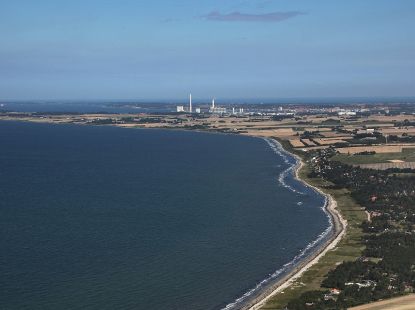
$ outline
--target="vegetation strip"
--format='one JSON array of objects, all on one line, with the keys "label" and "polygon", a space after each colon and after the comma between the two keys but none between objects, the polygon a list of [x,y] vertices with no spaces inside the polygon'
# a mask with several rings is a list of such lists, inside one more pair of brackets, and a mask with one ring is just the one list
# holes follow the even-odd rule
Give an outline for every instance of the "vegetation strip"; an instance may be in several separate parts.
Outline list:
[{"label": "vegetation strip", "polygon": [[[360,216],[353,221],[345,206],[341,207],[342,213],[349,221],[349,230],[336,251],[329,252],[326,259],[332,256],[337,259],[331,262],[338,265],[320,279],[319,284],[313,287],[310,282],[305,279],[284,292],[284,296],[278,295],[262,308],[265,309],[282,309],[286,307],[290,310],[313,309],[345,309],[349,307],[413,292],[415,280],[414,264],[415,250],[415,236],[414,232],[415,214],[415,209],[412,203],[415,195],[415,178],[412,174],[408,176],[403,176],[390,171],[380,171],[358,168],[332,160],[336,152],[330,148],[313,154],[308,157],[308,178],[312,180],[320,180],[322,189],[338,192],[344,191],[345,197],[351,202],[355,201],[366,209],[370,217],[366,217],[361,209]],[[336,255],[341,251],[357,254],[357,259],[341,260]],[[353,241],[352,248],[342,247],[348,241]],[[324,269],[319,269],[321,275]]]},{"label": "vegetation strip", "polygon": [[297,165],[295,169],[295,175],[297,179],[305,184],[306,186],[311,187],[323,195],[327,198],[325,207],[332,218],[334,232],[333,236],[318,248],[313,254],[308,257],[288,275],[282,279],[260,297],[256,301],[249,309],[251,310],[262,309],[270,299],[283,290],[289,287],[315,264],[329,251],[335,248],[342,238],[345,232],[345,229],[347,225],[347,221],[343,219],[341,215],[337,210],[337,204],[331,195],[323,192],[318,188],[306,182],[300,178],[299,171],[303,168],[304,164],[301,158],[295,154],[291,154],[297,158]]}]

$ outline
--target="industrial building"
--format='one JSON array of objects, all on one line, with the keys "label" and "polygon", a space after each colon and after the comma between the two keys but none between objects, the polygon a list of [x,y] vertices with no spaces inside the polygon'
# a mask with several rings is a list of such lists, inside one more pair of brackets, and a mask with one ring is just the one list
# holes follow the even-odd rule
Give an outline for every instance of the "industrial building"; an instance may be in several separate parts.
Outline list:
[{"label": "industrial building", "polygon": [[179,113],[199,113],[197,114],[204,113],[217,114],[221,115],[229,113],[230,114],[236,115],[240,115],[244,114],[244,109],[242,108],[238,108],[232,107],[232,112],[228,112],[228,109],[225,107],[220,107],[216,105],[215,104],[215,99],[212,99],[211,105],[207,107],[205,106],[207,105],[200,107],[200,106],[194,109],[193,110],[192,100],[192,96],[193,95],[189,94],[189,103],[188,107],[183,106],[185,105],[180,105],[176,106],[176,111]]}]

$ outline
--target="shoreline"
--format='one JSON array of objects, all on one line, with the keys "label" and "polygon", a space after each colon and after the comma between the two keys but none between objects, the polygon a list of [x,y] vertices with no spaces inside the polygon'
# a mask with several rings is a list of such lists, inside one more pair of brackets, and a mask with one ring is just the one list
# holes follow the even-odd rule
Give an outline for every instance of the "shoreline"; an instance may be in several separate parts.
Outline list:
[{"label": "shoreline", "polygon": [[[290,271],[288,269],[285,275],[282,271],[283,276],[275,279],[275,283],[271,284],[263,289],[263,291],[259,290],[258,295],[250,299],[248,295],[245,302],[244,299],[246,293],[222,309],[233,309],[238,303],[242,304],[234,309],[249,310],[256,310],[260,309],[275,295],[288,288],[310,268],[314,265],[329,251],[336,247],[346,233],[347,222],[337,209],[337,203],[331,195],[325,193],[319,188],[308,183],[299,176],[299,172],[305,164],[299,155],[287,151],[280,142],[274,138],[252,135],[243,135],[249,137],[258,138],[271,141],[275,145],[279,147],[280,151],[287,153],[288,156],[295,158],[296,162],[292,167],[294,178],[305,186],[312,189],[322,195],[326,199],[322,209],[330,217],[330,229],[331,235],[325,240],[310,250],[311,251],[297,262]],[[205,130],[173,129],[160,127],[148,128],[127,128],[112,124],[102,125],[127,129],[150,129],[173,130],[193,131],[195,132],[217,134],[234,135],[234,133],[210,131]],[[69,124],[67,123],[57,123],[39,122],[49,124]],[[29,120],[16,120],[26,122],[34,122]],[[88,124],[72,124],[75,125],[90,125]]]},{"label": "shoreline", "polygon": [[297,162],[293,168],[294,170],[294,178],[308,187],[311,188],[326,198],[326,202],[323,210],[330,216],[332,224],[332,236],[314,250],[311,254],[307,256],[296,266],[284,276],[254,299],[247,305],[240,308],[243,310],[257,310],[264,306],[272,297],[289,287],[311,267],[317,263],[326,253],[336,247],[346,233],[347,221],[345,220],[337,209],[337,203],[331,195],[323,192],[321,189],[308,183],[299,176],[299,173],[305,164],[299,156],[286,150],[278,140],[269,138],[285,152],[296,159]]}]

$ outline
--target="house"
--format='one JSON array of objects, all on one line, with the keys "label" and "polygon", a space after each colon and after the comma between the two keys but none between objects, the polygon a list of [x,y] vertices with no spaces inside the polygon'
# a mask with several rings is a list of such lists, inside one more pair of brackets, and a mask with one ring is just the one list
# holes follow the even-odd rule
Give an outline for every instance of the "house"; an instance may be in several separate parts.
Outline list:
[{"label": "house", "polygon": [[330,288],[330,294],[335,295],[339,295],[341,292],[342,291],[336,288],[332,288],[331,290]]}]

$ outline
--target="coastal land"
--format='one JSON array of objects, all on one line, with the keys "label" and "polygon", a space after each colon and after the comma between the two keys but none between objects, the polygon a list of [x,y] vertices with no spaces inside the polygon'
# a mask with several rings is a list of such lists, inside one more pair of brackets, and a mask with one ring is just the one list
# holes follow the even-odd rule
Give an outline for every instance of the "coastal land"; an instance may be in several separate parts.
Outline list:
[{"label": "coastal land", "polygon": [[[413,291],[411,280],[392,268],[382,271],[386,264],[390,265],[390,253],[384,254],[384,249],[373,250],[372,242],[386,242],[381,238],[388,238],[391,233],[411,235],[414,230],[409,214],[392,217],[390,212],[384,214],[377,205],[373,207],[366,202],[387,201],[396,196],[393,192],[383,199],[368,184],[367,179],[380,189],[386,180],[402,177],[409,181],[413,179],[412,159],[415,147],[415,114],[405,105],[381,106],[350,108],[346,111],[330,107],[326,110],[292,109],[286,114],[209,115],[180,114],[139,114],[135,115],[125,114],[68,114],[2,113],[0,119],[55,123],[66,123],[96,125],[109,125],[128,128],[156,128],[194,130],[238,134],[277,140],[285,150],[297,158],[295,173],[297,178],[327,198],[325,209],[329,214],[333,224],[331,237],[317,247],[287,274],[265,290],[243,308],[252,310],[261,309],[296,309],[326,309],[334,306],[343,309],[352,305],[367,303],[374,300],[401,295]],[[346,277],[341,271],[355,268]],[[373,270],[373,274],[366,274],[363,269]],[[370,163],[370,169],[359,166]],[[368,298],[360,296],[365,291]]]},{"label": "coastal land", "polygon": [[340,190],[327,189],[329,182],[319,179],[312,179],[308,177],[310,167],[300,155],[296,154],[288,144],[285,144],[285,150],[297,158],[297,164],[295,168],[295,174],[296,178],[326,197],[326,204],[325,209],[329,213],[332,220],[332,232],[331,237],[315,249],[312,254],[299,263],[291,272],[284,277],[280,279],[269,289],[261,294],[248,309],[250,310],[265,309],[283,309],[290,300],[297,298],[303,293],[311,290],[319,288],[327,272],[336,267],[340,262],[347,261],[351,261],[360,257],[361,253],[363,247],[359,239],[361,235],[361,230],[359,226],[365,217],[361,207],[352,200],[348,192],[342,189]]},{"label": "coastal land", "polygon": [[267,308],[268,304],[277,294],[282,293],[291,286],[295,285],[300,278],[305,273],[314,265],[318,263],[320,259],[326,255],[328,251],[334,250],[343,237],[346,232],[347,220],[343,218],[341,214],[337,209],[337,203],[330,194],[325,193],[319,188],[307,182],[299,176],[301,169],[305,167],[303,160],[298,155],[292,154],[291,155],[296,157],[297,161],[294,174],[297,179],[318,192],[322,195],[326,197],[326,204],[324,207],[329,214],[332,221],[331,234],[332,236],[325,242],[316,248],[311,255],[307,257],[296,266],[293,269],[289,274],[282,278],[269,289],[261,294],[247,309],[252,310],[264,309]]}]

